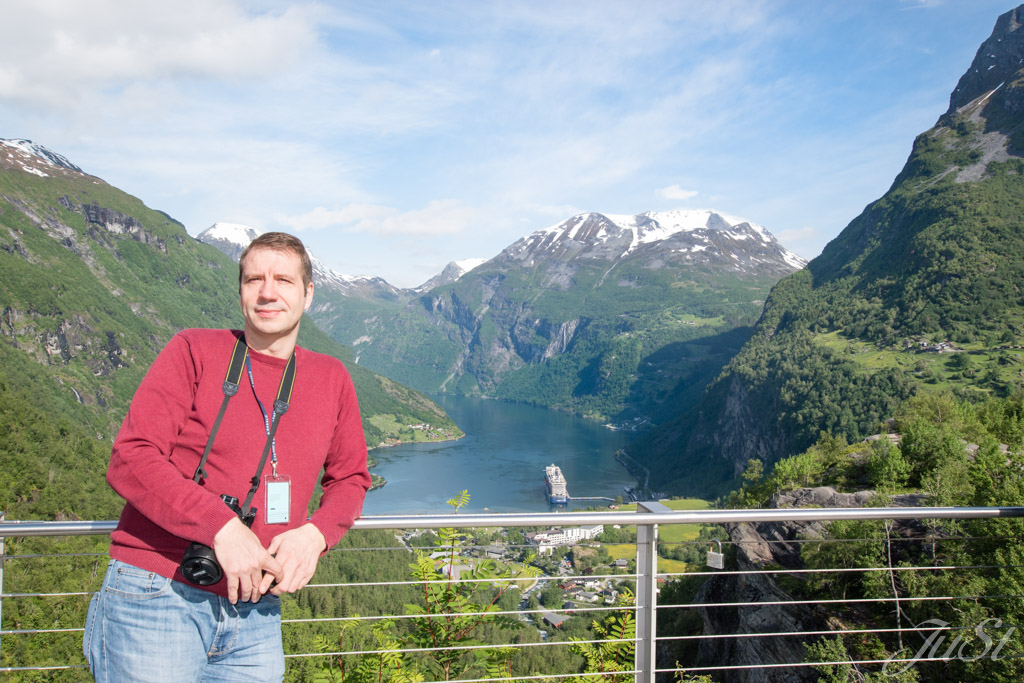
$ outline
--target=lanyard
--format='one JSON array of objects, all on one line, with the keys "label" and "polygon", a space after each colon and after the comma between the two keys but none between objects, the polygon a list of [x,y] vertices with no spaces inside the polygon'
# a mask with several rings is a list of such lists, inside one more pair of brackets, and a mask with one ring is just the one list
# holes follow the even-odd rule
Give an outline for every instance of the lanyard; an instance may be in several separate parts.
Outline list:
[{"label": "lanyard", "polygon": [[[268,437],[256,473],[251,480],[252,485],[243,505],[243,514],[248,514],[251,502],[259,484],[259,476],[262,471],[269,452],[272,448],[276,431],[281,417],[288,411],[295,375],[295,355],[293,351],[283,372],[277,396],[273,405],[272,417],[268,420],[265,410],[257,397],[257,401],[264,416]],[[253,383],[247,347],[243,339],[237,339],[222,388],[224,396],[220,409],[207,441],[206,447],[194,474],[193,480],[197,483],[206,475],[204,467],[229,401],[237,392],[243,362],[249,370],[250,381],[255,396],[255,388]],[[276,453],[274,459],[276,465]]]},{"label": "lanyard", "polygon": [[260,409],[264,419],[265,429],[269,439],[271,448],[271,462],[273,475],[275,479],[278,477],[277,468],[276,439],[271,436],[271,424],[277,418],[276,405],[269,418],[264,407],[257,394],[255,387],[250,358],[247,353],[245,360],[245,364],[251,389],[255,399]]},{"label": "lanyard", "polygon": [[[242,506],[243,514],[248,514],[252,500],[259,486],[259,476],[262,471],[268,455],[273,443],[275,434],[281,418],[288,410],[295,376],[295,356],[294,351],[289,358],[283,372],[277,396],[273,405],[273,417],[269,422],[267,430],[267,440],[256,472],[251,481],[252,485]],[[261,409],[266,419],[266,412],[260,404]],[[248,367],[248,355],[246,355],[246,362]],[[251,380],[251,366],[250,368],[250,382]]]}]

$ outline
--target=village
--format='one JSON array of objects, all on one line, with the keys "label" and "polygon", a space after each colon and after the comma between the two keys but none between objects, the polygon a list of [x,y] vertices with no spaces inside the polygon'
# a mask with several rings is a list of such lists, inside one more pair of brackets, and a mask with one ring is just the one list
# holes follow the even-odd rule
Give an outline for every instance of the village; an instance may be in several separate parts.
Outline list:
[{"label": "village", "polygon": [[459,430],[448,427],[439,426],[424,422],[404,425],[399,425],[387,416],[383,419],[379,417],[370,421],[391,435],[387,436],[374,447],[379,448],[389,448],[405,443],[433,441],[449,441],[461,438],[463,434]]},{"label": "village", "polygon": [[[423,529],[408,531],[398,537],[410,551],[428,552],[439,574],[455,581],[473,571],[479,562],[488,561],[501,563],[509,567],[521,567],[528,564],[536,574],[530,581],[518,582],[520,619],[538,626],[546,637],[547,629],[560,629],[578,609],[618,605],[623,590],[632,591],[633,582],[629,575],[635,571],[635,560],[630,558],[613,558],[606,545],[618,546],[618,541],[635,541],[632,530],[622,530],[617,525],[606,535],[604,525],[576,527],[559,527],[531,530],[497,528],[488,530],[476,529],[453,549],[428,545],[437,537],[432,531]],[[616,542],[607,544],[609,537]]]}]

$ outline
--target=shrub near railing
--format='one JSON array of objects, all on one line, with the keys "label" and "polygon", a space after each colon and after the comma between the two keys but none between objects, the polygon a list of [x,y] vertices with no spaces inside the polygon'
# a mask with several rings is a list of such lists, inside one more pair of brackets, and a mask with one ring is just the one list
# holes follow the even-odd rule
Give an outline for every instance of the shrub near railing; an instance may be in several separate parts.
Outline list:
[{"label": "shrub near railing", "polygon": [[[476,666],[482,678],[510,677],[515,649],[502,647],[467,649],[486,644],[480,637],[486,625],[507,631],[523,628],[524,623],[509,615],[499,613],[498,603],[505,593],[517,587],[517,580],[537,576],[538,572],[528,564],[531,556],[516,573],[506,564],[490,560],[479,560],[467,571],[459,571],[457,561],[466,542],[464,534],[454,527],[437,529],[438,546],[446,549],[447,554],[441,566],[425,552],[418,551],[414,562],[410,565],[412,578],[422,583],[422,604],[405,604],[405,614],[415,617],[404,621],[409,625],[405,634],[397,634],[395,620],[381,620],[370,626],[354,621],[343,625],[342,644],[360,628],[370,628],[377,652],[354,655],[354,662],[347,662],[344,656],[325,662],[321,668],[326,680],[339,680],[372,683],[383,680],[400,682],[433,679],[438,675],[445,681],[462,676]],[[447,501],[455,513],[468,504],[470,497],[466,490]],[[414,658],[403,650],[426,654]],[[323,641],[320,646],[329,652],[331,645]]]}]

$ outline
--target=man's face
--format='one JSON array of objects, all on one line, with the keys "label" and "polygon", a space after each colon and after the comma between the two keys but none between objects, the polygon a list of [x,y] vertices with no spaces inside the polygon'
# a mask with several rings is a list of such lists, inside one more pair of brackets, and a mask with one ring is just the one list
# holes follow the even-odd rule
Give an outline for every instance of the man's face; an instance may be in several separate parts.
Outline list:
[{"label": "man's face", "polygon": [[250,346],[264,351],[277,341],[291,336],[294,343],[302,313],[310,307],[314,285],[303,286],[300,257],[292,251],[258,248],[250,250],[242,264],[242,275],[240,289],[240,300],[245,322],[245,330]]}]

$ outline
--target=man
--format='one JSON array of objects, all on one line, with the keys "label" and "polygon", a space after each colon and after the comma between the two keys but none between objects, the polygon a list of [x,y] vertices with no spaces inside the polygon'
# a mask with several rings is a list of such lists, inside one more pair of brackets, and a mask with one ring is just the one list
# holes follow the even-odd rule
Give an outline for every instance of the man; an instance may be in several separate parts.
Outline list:
[{"label": "man", "polygon": [[[279,595],[299,590],[311,579],[321,555],[341,538],[359,514],[370,480],[366,465],[366,448],[355,394],[347,371],[338,360],[296,346],[301,316],[310,306],[314,290],[309,257],[299,239],[281,232],[258,236],[239,258],[239,286],[247,356],[236,394],[228,400],[218,427],[213,429],[225,400],[225,379],[239,333],[227,330],[183,330],[167,344],[141,383],[114,444],[106,480],[127,501],[111,541],[111,559],[102,589],[91,600],[83,648],[96,681],[280,681],[284,675]],[[181,572],[182,558],[192,541],[211,547],[224,576],[211,586],[192,585]],[[221,497],[251,498],[255,515],[249,528]],[[275,402],[294,353],[294,384],[286,407]],[[323,494],[316,512],[307,520],[307,509],[321,470]]]}]

